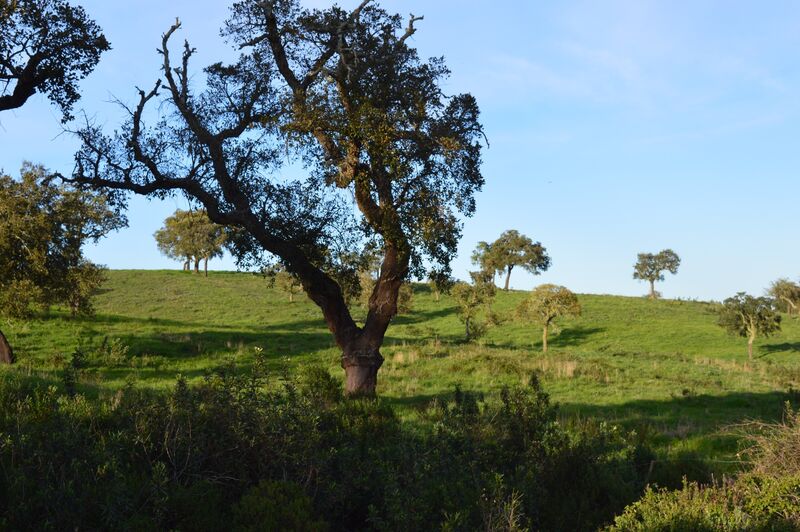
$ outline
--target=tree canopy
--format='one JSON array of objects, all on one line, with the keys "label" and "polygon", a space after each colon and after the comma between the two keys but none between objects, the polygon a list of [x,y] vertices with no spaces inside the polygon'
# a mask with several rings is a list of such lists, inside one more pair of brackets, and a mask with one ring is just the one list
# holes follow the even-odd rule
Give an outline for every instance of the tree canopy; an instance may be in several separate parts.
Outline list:
[{"label": "tree canopy", "polygon": [[[181,191],[202,205],[215,223],[241,228],[231,247],[240,264],[258,264],[273,254],[302,281],[305,292],[320,308],[341,351],[349,394],[373,394],[382,360],[379,350],[388,326],[397,309],[398,290],[409,276],[422,278],[427,270],[448,272],[461,234],[460,215],[469,216],[475,211],[474,195],[484,182],[480,169],[483,134],[476,100],[469,94],[446,95],[441,87],[449,72],[441,58],[422,61],[408,39],[415,33],[418,16],[404,22],[367,0],[349,12],[337,7],[319,10],[305,10],[298,0],[245,0],[235,3],[222,33],[242,53],[233,64],[214,63],[206,68],[204,88],[195,90],[190,72],[194,49],[187,43],[176,62],[169,41],[181,26],[177,22],[164,34],[160,48],[163,75],[130,109],[130,118],[111,136],[92,124],[77,132],[82,141],[72,180],[109,190],[126,191],[160,197]],[[382,256],[381,272],[370,299],[368,316],[362,328],[353,319],[335,275],[343,257],[362,249],[366,239],[374,241]],[[283,166],[298,161],[305,164],[309,177],[291,179],[280,173]],[[161,119],[145,122],[145,109],[162,108]]]},{"label": "tree canopy", "polygon": [[579,316],[581,312],[581,307],[576,295],[565,287],[552,284],[543,284],[533,289],[529,296],[520,303],[516,310],[517,315],[521,320],[538,325],[542,327],[542,351],[547,353],[548,345],[548,332],[557,332],[554,321],[563,316]]},{"label": "tree canopy", "polygon": [[504,291],[509,289],[511,271],[518,266],[535,275],[547,270],[551,264],[551,260],[541,242],[534,242],[528,237],[515,230],[509,230],[502,233],[499,238],[490,244],[483,241],[479,242],[473,254],[473,262],[484,270],[501,274],[506,273]]},{"label": "tree canopy", "polygon": [[665,277],[663,272],[667,271],[673,274],[677,273],[680,262],[679,256],[672,249],[665,249],[656,254],[648,253],[639,253],[637,262],[634,266],[633,278],[635,279],[648,281],[650,285],[649,299],[656,299],[658,295],[654,287],[655,281],[663,281]]},{"label": "tree canopy", "polygon": [[37,92],[46,94],[49,100],[60,107],[65,121],[70,119],[73,105],[80,97],[78,83],[96,67],[102,53],[111,48],[98,25],[87,16],[82,7],[70,5],[66,0],[0,0],[0,97],[0,111],[18,108]]},{"label": "tree canopy", "polygon": [[184,262],[184,269],[188,270],[193,260],[195,273],[199,272],[199,261],[204,259],[204,270],[207,277],[207,261],[212,258],[222,256],[227,236],[226,228],[211,221],[204,209],[183,211],[179,209],[165,220],[163,227],[154,234],[159,250],[168,257]]},{"label": "tree canopy", "polygon": [[781,310],[786,312],[790,315],[800,315],[800,284],[793,282],[788,279],[783,278],[777,280],[772,283],[768,291],[769,295],[773,297],[776,301],[776,306]]},{"label": "tree canopy", "polygon": [[781,324],[781,316],[777,313],[774,299],[767,297],[755,297],[741,292],[732,297],[725,299],[719,310],[719,325],[731,333],[748,339],[748,358],[752,360],[753,343],[757,336],[768,336],[780,330]]},{"label": "tree canopy", "polygon": [[43,167],[26,163],[22,168],[20,180],[15,180],[5,174],[0,176],[0,250],[0,314],[16,317],[28,316],[35,310],[58,304],[66,305],[72,314],[88,314],[92,312],[90,296],[103,280],[101,268],[87,260],[81,250],[86,241],[95,241],[124,223],[124,219],[111,210],[104,196],[65,186],[57,186],[46,178],[47,173]]}]

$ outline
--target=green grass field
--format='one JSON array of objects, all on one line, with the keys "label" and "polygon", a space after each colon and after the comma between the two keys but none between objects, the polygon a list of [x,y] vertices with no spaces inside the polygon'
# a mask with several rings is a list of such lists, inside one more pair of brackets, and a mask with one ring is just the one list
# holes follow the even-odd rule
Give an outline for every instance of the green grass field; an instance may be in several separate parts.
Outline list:
[{"label": "green grass field", "polygon": [[[560,406],[565,422],[577,423],[600,418],[651,436],[664,456],[678,456],[688,451],[721,466],[734,462],[738,443],[727,427],[747,419],[779,419],[785,401],[798,401],[800,386],[800,320],[785,318],[781,334],[757,341],[755,360],[748,364],[744,339],[731,337],[718,327],[710,303],[597,295],[582,295],[583,317],[564,321],[562,333],[552,338],[548,355],[540,353],[540,331],[511,320],[514,308],[525,292],[500,292],[494,308],[506,320],[477,343],[464,344],[463,328],[448,296],[436,302],[425,285],[416,285],[412,314],[398,317],[389,330],[382,352],[386,360],[379,374],[379,393],[413,422],[416,409],[438,396],[452,393],[456,385],[479,392],[493,392],[508,384],[524,382],[538,370],[546,389]],[[214,368],[232,365],[244,371],[253,363],[256,349],[263,349],[277,377],[301,364],[323,364],[335,374],[343,374],[337,363],[339,354],[317,308],[301,296],[292,303],[258,276],[242,273],[211,273],[208,278],[174,271],[111,271],[97,300],[95,317],[73,319],[57,311],[37,320],[4,322],[1,327],[16,350],[18,363],[4,371],[58,382],[61,369],[77,346],[92,354],[80,380],[87,394],[104,393],[133,380],[139,386],[169,388],[178,374],[197,380]]]}]

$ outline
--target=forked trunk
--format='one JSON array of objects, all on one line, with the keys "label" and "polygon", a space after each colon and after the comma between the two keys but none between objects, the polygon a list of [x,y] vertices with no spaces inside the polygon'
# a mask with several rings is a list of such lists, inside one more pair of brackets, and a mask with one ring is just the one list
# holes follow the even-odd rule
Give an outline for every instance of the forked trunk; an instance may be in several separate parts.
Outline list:
[{"label": "forked trunk", "polygon": [[509,290],[510,278],[512,268],[510,265],[507,269],[507,272],[505,281],[504,290],[507,291]]},{"label": "forked trunk", "polygon": [[190,259],[188,258],[184,261],[183,266],[183,271],[189,271],[190,269]]},{"label": "forked trunk", "polygon": [[13,351],[10,345],[1,331],[0,332],[0,363],[5,364],[11,364],[15,362],[15,359]]},{"label": "forked trunk", "polygon": [[542,349],[543,353],[546,353],[548,349],[548,327],[546,324],[543,328],[542,343]]}]

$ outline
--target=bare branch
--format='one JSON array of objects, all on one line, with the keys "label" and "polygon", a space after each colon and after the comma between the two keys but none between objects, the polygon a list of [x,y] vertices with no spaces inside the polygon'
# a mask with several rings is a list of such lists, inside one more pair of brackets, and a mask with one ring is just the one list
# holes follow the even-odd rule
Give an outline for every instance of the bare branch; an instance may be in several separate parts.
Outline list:
[{"label": "bare branch", "polygon": [[424,16],[415,17],[413,14],[410,14],[409,19],[408,25],[405,32],[398,40],[398,45],[403,43],[416,32],[416,28],[414,27],[414,23],[418,21],[424,20]]}]

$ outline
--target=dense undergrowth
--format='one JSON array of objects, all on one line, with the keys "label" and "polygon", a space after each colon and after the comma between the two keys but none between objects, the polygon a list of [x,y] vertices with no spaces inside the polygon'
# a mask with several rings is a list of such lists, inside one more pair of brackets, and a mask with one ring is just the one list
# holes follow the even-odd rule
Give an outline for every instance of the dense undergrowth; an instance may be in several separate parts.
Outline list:
[{"label": "dense undergrowth", "polygon": [[233,524],[237,530],[358,530],[591,529],[608,522],[643,491],[652,455],[638,438],[601,425],[578,433],[568,433],[556,420],[556,410],[534,377],[529,386],[505,389],[494,407],[475,394],[458,391],[450,401],[434,401],[423,411],[429,430],[413,429],[401,422],[387,402],[342,400],[339,382],[319,367],[282,379],[281,386],[266,387],[259,372],[246,376],[231,370],[209,375],[201,384],[191,385],[180,379],[170,393],[159,393],[130,386],[97,400],[9,377],[0,384],[0,469],[3,528],[13,529],[141,529],[219,530]]},{"label": "dense undergrowth", "polygon": [[179,378],[173,390],[163,393],[131,385],[92,400],[76,391],[81,368],[78,358],[64,373],[61,387],[7,375],[0,381],[0,528],[14,530],[114,529],[119,530],[502,530],[594,530],[611,525],[614,530],[794,530],[800,527],[800,478],[796,460],[784,466],[777,449],[797,449],[800,432],[797,415],[790,412],[785,424],[759,425],[747,454],[756,465],[750,473],[706,487],[690,481],[679,491],[662,490],[682,468],[653,468],[657,461],[645,436],[602,423],[565,428],[535,374],[528,385],[506,388],[495,401],[457,389],[451,400],[436,399],[419,413],[425,424],[404,423],[387,401],[342,399],[340,383],[323,368],[314,366],[269,380],[259,363],[250,374],[229,367],[210,374],[196,385]]}]

